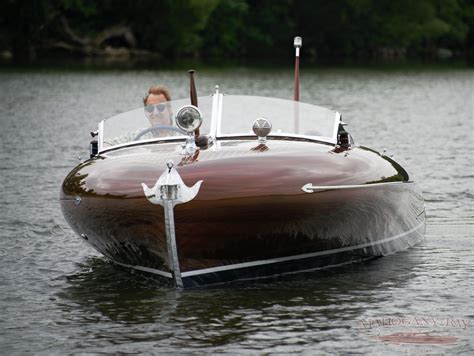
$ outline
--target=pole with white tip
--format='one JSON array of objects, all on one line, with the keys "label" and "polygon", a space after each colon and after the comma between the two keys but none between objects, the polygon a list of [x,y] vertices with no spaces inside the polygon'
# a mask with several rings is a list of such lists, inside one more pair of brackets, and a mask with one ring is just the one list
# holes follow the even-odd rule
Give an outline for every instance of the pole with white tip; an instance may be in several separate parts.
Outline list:
[{"label": "pole with white tip", "polygon": [[295,55],[295,68],[294,89],[294,99],[295,101],[299,101],[299,67],[300,49],[302,46],[302,38],[300,37],[295,37],[294,39]]},{"label": "pole with white tip", "polygon": [[299,67],[300,49],[302,46],[302,38],[298,36],[294,38],[295,56],[295,67],[294,90],[294,102],[295,100],[294,107],[294,133],[297,134],[299,133],[299,106],[297,102],[299,102]]}]

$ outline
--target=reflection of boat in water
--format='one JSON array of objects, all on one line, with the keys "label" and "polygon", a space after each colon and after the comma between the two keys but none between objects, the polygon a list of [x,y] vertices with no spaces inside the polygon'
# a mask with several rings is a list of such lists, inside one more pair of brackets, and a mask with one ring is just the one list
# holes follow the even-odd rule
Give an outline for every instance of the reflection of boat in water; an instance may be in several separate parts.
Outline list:
[{"label": "reflection of boat in water", "polygon": [[75,167],[64,181],[61,192],[61,203],[64,214],[73,229],[104,255],[119,264],[174,280],[177,286],[189,286],[269,276],[337,265],[393,253],[413,245],[423,237],[425,223],[424,204],[421,194],[404,169],[391,158],[356,144],[344,129],[340,113],[294,100],[221,94],[217,88],[213,96],[170,101],[167,109],[174,114],[173,125],[148,128],[143,108],[121,114],[101,122],[97,134],[97,147],[92,150],[91,159]]}]

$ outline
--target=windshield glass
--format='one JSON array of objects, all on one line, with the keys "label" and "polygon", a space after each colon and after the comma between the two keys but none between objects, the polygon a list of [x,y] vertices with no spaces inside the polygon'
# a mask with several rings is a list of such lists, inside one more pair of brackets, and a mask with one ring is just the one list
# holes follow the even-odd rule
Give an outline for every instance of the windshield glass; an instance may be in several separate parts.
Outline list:
[{"label": "windshield glass", "polygon": [[312,138],[333,143],[336,143],[336,126],[338,123],[335,111],[309,104],[288,100],[264,97],[232,95],[225,95],[223,98],[221,128],[218,136],[235,135],[255,135],[252,130],[253,122],[259,118],[264,118],[270,121],[272,129],[269,135],[311,136]]},{"label": "windshield glass", "polygon": [[[235,95],[225,95],[198,97],[198,106],[202,114],[203,121],[200,130],[201,135],[208,135],[220,137],[237,136],[255,136],[252,128],[254,121],[260,118],[264,118],[271,122],[272,130],[268,136],[292,136],[308,138],[335,144],[339,118],[336,112],[314,105],[288,100],[266,97]],[[99,150],[103,150],[111,147],[125,145],[136,142],[176,139],[185,139],[188,135],[179,129],[175,122],[175,116],[179,109],[186,105],[190,105],[190,99],[186,98],[144,107],[116,115],[101,122],[99,126],[100,136]],[[214,103],[215,107],[213,111],[213,98],[219,98]],[[214,111],[216,123],[212,121]]]},{"label": "windshield glass", "polygon": [[[141,141],[163,139],[183,138],[188,135],[176,126],[175,119],[175,115],[182,106],[190,105],[190,98],[165,102],[160,104],[143,107],[114,116],[103,121],[102,134],[102,150],[117,145],[127,144],[136,141]],[[203,122],[200,130],[201,134],[208,134],[211,123],[211,118],[212,96],[198,97],[198,105],[203,117]]]}]

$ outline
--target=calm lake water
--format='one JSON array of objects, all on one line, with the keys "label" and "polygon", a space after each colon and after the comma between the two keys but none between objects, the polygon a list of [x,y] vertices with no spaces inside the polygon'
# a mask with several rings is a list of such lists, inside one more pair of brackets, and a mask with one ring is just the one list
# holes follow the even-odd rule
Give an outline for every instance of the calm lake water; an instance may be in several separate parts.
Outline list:
[{"label": "calm lake water", "polygon": [[[175,99],[188,95],[187,71],[115,70],[94,71],[0,70],[0,289],[0,354],[129,353],[167,354],[186,353],[232,353],[377,354],[474,354],[474,224],[473,197],[474,69],[302,69],[301,100],[341,111],[350,131],[358,143],[379,150],[387,149],[419,185],[425,196],[428,222],[426,240],[412,249],[368,263],[263,282],[179,292],[111,264],[73,233],[63,218],[58,201],[59,190],[64,177],[78,162],[77,156],[88,157],[89,133],[101,119],[139,106],[148,86],[163,83],[169,86]],[[292,69],[257,69],[199,70],[196,78],[199,95],[211,94],[216,83],[226,93],[292,98]],[[426,338],[424,344],[397,343],[385,336],[398,333]]]}]

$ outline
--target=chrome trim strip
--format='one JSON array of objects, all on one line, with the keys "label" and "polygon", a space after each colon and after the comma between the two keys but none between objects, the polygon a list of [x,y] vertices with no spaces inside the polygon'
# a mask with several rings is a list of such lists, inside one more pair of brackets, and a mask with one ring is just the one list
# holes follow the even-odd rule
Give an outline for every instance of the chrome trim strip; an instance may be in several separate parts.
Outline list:
[{"label": "chrome trim strip", "polygon": [[[357,263],[375,258],[371,256],[372,257],[361,258],[341,263],[307,269],[292,271],[285,272],[269,275],[253,277],[243,278],[239,278],[232,281],[237,282],[242,282],[259,280],[273,278],[271,277],[283,276],[302,273],[306,273],[324,269],[334,268],[344,266],[350,264]],[[224,281],[222,282],[212,283],[208,284],[213,286],[217,285],[226,284],[230,281]]]},{"label": "chrome trim strip", "polygon": [[104,120],[103,120],[99,122],[98,127],[98,153],[102,152],[103,148],[104,127]]},{"label": "chrome trim strip", "polygon": [[339,248],[330,250],[311,253],[292,256],[285,257],[266,260],[262,260],[249,262],[203,269],[185,272],[181,274],[183,278],[202,274],[219,272],[229,270],[255,266],[264,265],[288,261],[308,258],[326,255],[354,250],[373,246],[385,243],[405,236],[421,228],[426,223],[423,220],[420,224],[406,232],[374,242],[367,243],[359,245]]},{"label": "chrome trim strip", "polygon": [[[266,137],[269,138],[273,137],[292,138],[299,138],[314,141],[326,143],[331,145],[335,145],[332,138],[324,136],[312,136],[299,134],[287,133],[276,133],[272,132]],[[247,133],[241,133],[237,134],[221,134],[217,137],[220,139],[239,137],[247,137],[251,140],[255,140],[255,135]]]},{"label": "chrome trim strip", "polygon": [[216,92],[213,96],[212,104],[211,123],[209,135],[213,137],[216,137],[217,131],[217,125],[218,109],[217,111],[218,105],[219,95],[218,86],[216,86]]},{"label": "chrome trim strip", "polygon": [[177,136],[154,138],[145,139],[137,141],[132,141],[103,148],[98,152],[101,153],[116,150],[121,148],[132,147],[153,143],[162,143],[162,144],[175,142],[176,143],[182,142],[188,137],[185,135],[179,135]]},{"label": "chrome trim strip", "polygon": [[172,279],[173,277],[171,273],[147,267],[135,265],[129,265],[125,264],[112,260],[110,261],[114,262],[114,263],[124,267],[135,269],[137,270],[146,272],[159,275],[168,278]]},{"label": "chrome trim strip", "polygon": [[338,135],[339,126],[341,122],[341,115],[340,113],[336,111],[335,113],[336,119],[336,124],[333,131],[332,140],[333,140],[332,143],[337,144],[338,140],[337,133]]},{"label": "chrome trim strip", "polygon": [[175,283],[178,288],[183,288],[183,284],[182,279],[179,262],[176,242],[175,227],[173,207],[173,200],[165,200],[163,205],[165,218],[165,225],[167,240],[168,250],[168,254],[170,262],[170,266],[172,269]]},{"label": "chrome trim strip", "polygon": [[373,183],[369,184],[351,185],[347,185],[325,186],[314,186],[310,183],[305,184],[301,189],[302,190],[307,193],[311,193],[315,191],[328,190],[333,190],[354,189],[372,187],[384,186],[389,185],[398,185],[402,184],[413,183],[412,181],[405,182],[401,181],[396,181],[398,182],[393,182]]},{"label": "chrome trim strip", "polygon": [[217,115],[216,126],[216,134],[215,138],[220,137],[221,133],[222,114],[223,110],[223,94],[219,94],[218,97]]},{"label": "chrome trim strip", "polygon": [[[99,153],[104,153],[117,150],[123,148],[136,147],[144,145],[159,143],[159,144],[182,143],[188,137],[184,136],[171,136],[173,137],[154,138],[137,141],[133,141],[104,148],[99,149]],[[333,146],[336,144],[326,137],[312,136],[292,134],[286,134],[272,133],[266,137],[271,139],[276,138],[287,138],[304,139],[316,143]],[[214,136],[210,135],[216,139],[215,143],[220,142],[217,140],[222,140],[227,138],[230,139],[242,137],[244,140],[255,141],[255,135],[249,134],[229,134],[217,136],[219,135]],[[211,146],[214,147],[215,145]]]}]

